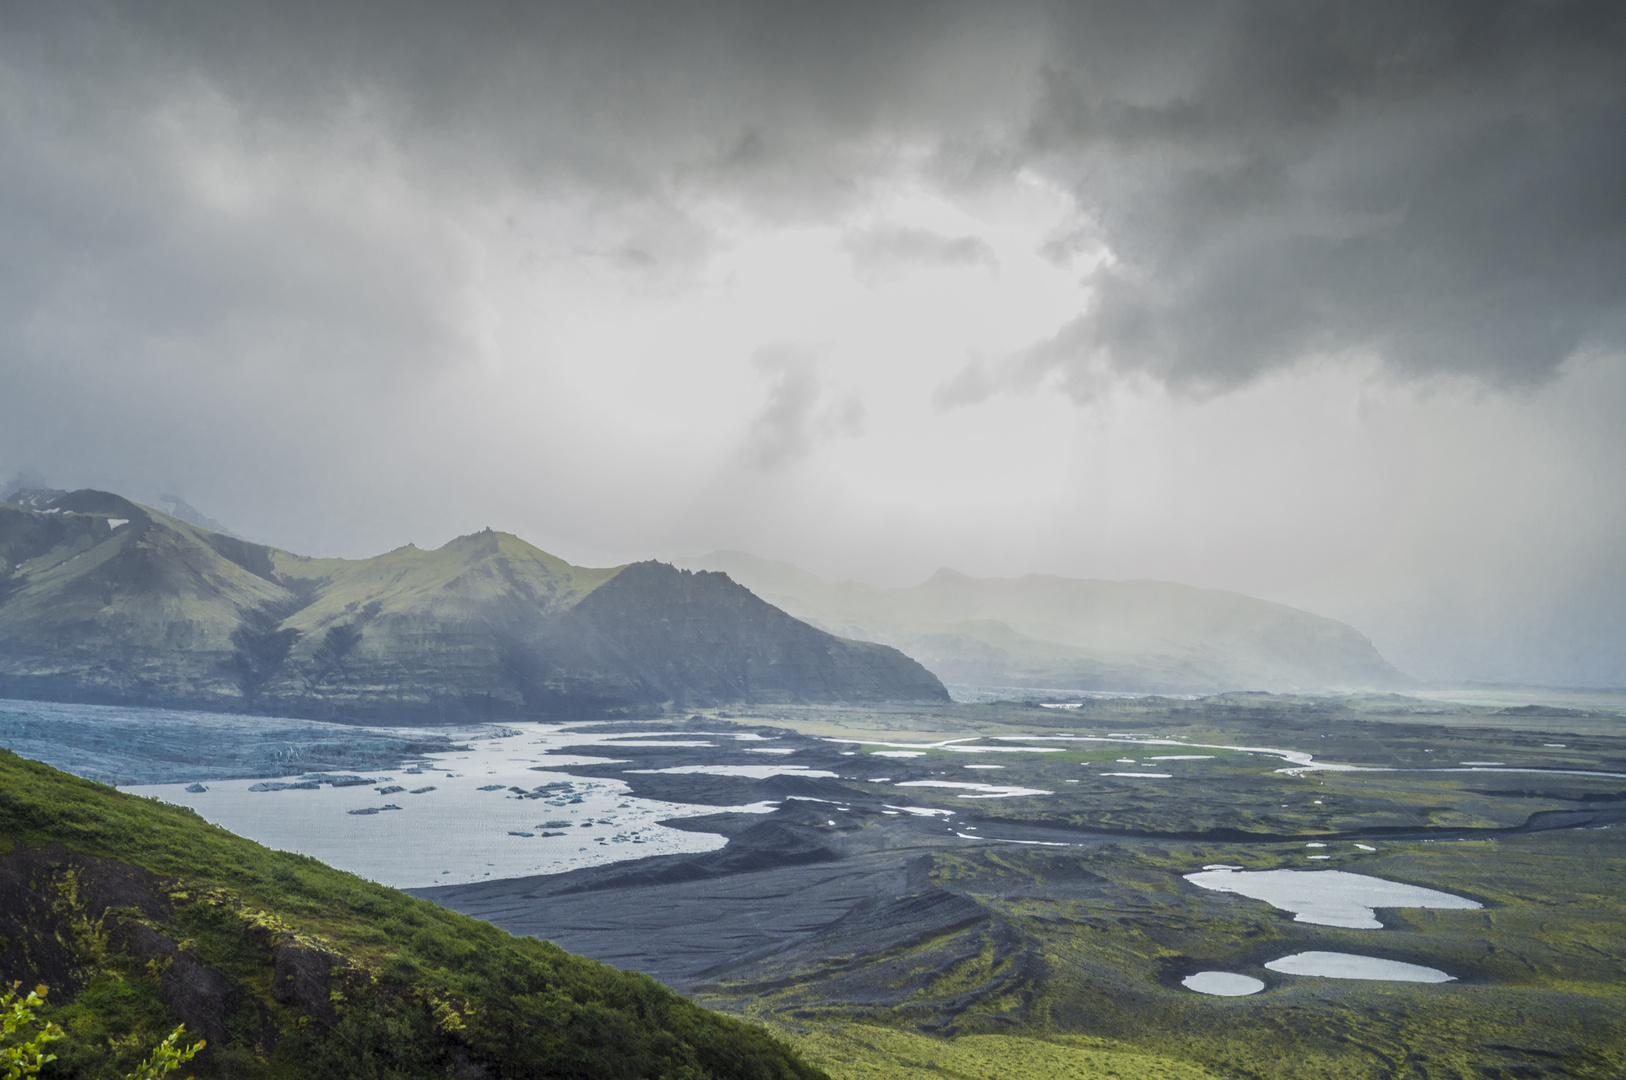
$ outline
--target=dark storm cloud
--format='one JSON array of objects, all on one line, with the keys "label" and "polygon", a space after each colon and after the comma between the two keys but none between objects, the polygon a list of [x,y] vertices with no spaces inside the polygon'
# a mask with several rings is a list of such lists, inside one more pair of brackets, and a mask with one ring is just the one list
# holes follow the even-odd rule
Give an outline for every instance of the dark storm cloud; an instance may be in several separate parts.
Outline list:
[{"label": "dark storm cloud", "polygon": [[[375,376],[464,359],[472,349],[462,325],[466,258],[453,236],[432,226],[401,229],[404,208],[360,190],[351,156],[368,154],[366,126],[332,114],[309,127],[292,126],[310,113],[242,93],[242,70],[255,66],[255,35],[247,32],[235,58],[223,41],[215,53],[134,20],[163,10],[17,5],[0,28],[0,65],[4,102],[0,136],[0,345],[7,374],[76,374],[83,390],[149,365],[157,377],[266,364],[296,373],[310,364],[359,369]],[[289,93],[309,92],[291,79]]]},{"label": "dark storm cloud", "polygon": [[[1077,397],[1092,394],[1103,372],[1137,370],[1198,390],[1229,387],[1304,356],[1365,349],[1407,373],[1462,372],[1502,386],[1543,380],[1577,349],[1621,346],[1626,327],[1626,6],[1607,2],[1475,3],[1251,3],[1205,7],[1163,4],[1070,7],[1057,18],[1058,35],[1022,154],[1078,195],[1083,225],[1111,254],[1084,277],[1092,298],[1078,319],[998,373],[1017,385],[1052,370]],[[970,371],[944,394],[966,398],[980,377]]]},{"label": "dark storm cloud", "polygon": [[[10,355],[112,356],[150,345],[221,359],[251,353],[401,371],[450,364],[473,347],[460,292],[470,277],[453,228],[437,228],[436,212],[512,193],[586,192],[601,205],[643,201],[681,222],[686,201],[721,198],[772,222],[824,219],[858,203],[903,146],[925,150],[937,183],[970,188],[1027,169],[1061,184],[1078,202],[1077,228],[1046,246],[1047,258],[1078,261],[1083,282],[1078,319],[1008,364],[970,373],[944,393],[955,401],[1055,374],[1080,398],[1111,374],[1138,370],[1187,388],[1227,388],[1310,353],[1373,350],[1403,373],[1463,372],[1502,386],[1542,380],[1577,348],[1617,346],[1626,334],[1626,7],[1611,2],[1169,3],[768,5],[741,3],[11,4],[3,18],[3,280]],[[182,151],[204,148],[309,177],[239,215],[202,194]],[[986,259],[970,237],[930,251],[902,235],[854,238],[854,258]],[[630,226],[613,257],[635,270],[666,257]],[[380,214],[361,189],[379,174],[398,181],[409,204]],[[690,225],[680,249],[703,256],[709,240]]]},{"label": "dark storm cloud", "polygon": [[469,1],[463,4],[411,3],[285,4],[169,3],[110,5],[62,11],[60,5],[26,5],[12,16],[18,54],[38,54],[80,98],[204,89],[222,96],[264,137],[278,130],[316,139],[350,116],[363,117],[371,134],[410,157],[421,178],[481,186],[589,181],[606,192],[646,192],[683,179],[748,187],[765,177],[807,171],[798,184],[849,186],[858,179],[839,170],[842,143],[877,131],[890,135],[937,127],[946,110],[971,109],[986,91],[976,63],[947,72],[932,65],[1001,23],[972,4],[768,5],[748,2],[579,4]]},{"label": "dark storm cloud", "polygon": [[477,284],[460,220],[503,198],[578,197],[624,233],[588,250],[635,274],[694,265],[713,245],[686,209],[694,200],[727,200],[766,220],[811,220],[858,199],[889,139],[934,138],[945,113],[974,108],[982,89],[952,79],[929,59],[968,45],[992,15],[924,5],[779,8],[756,4],[159,4],[8,4],[0,19],[0,360],[9,374],[79,368],[85,383],[103,369],[147,362],[223,370],[242,363],[361,372],[372,380],[411,378],[468,360],[480,348],[469,293]]}]

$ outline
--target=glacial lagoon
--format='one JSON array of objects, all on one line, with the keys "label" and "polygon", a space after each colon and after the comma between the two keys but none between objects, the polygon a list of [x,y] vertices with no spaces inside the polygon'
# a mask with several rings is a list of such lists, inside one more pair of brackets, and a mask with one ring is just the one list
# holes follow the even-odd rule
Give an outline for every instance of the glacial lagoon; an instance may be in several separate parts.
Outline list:
[{"label": "glacial lagoon", "polygon": [[[496,737],[477,732],[464,749],[423,755],[399,768],[351,776],[297,774],[274,779],[213,780],[206,783],[131,785],[122,790],[190,807],[211,822],[273,848],[298,852],[393,887],[411,888],[560,872],[645,856],[707,852],[725,846],[722,835],[669,828],[657,822],[727,811],[770,813],[777,803],[765,802],[733,808],[659,801],[634,797],[625,781],[585,778],[549,770],[549,766],[614,763],[614,758],[549,752],[586,747],[713,746],[684,731],[667,740],[647,731],[631,737],[538,724],[515,724]],[[779,766],[736,766],[755,774],[812,772]]]}]

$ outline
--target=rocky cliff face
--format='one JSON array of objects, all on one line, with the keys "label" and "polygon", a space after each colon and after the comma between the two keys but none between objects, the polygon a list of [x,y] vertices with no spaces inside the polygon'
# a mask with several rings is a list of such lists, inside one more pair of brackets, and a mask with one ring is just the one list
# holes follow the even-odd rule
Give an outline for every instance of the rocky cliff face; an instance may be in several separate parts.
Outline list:
[{"label": "rocky cliff face", "polygon": [[651,562],[610,569],[576,568],[512,536],[487,530],[427,552],[410,546],[367,560],[311,559],[222,535],[107,493],[83,491],[55,497],[38,506],[0,505],[0,695],[116,703],[160,704],[334,718],[425,722],[527,716],[563,716],[728,702],[947,700],[937,678],[894,649],[835,637],[787,615],[719,573],[694,573]]}]

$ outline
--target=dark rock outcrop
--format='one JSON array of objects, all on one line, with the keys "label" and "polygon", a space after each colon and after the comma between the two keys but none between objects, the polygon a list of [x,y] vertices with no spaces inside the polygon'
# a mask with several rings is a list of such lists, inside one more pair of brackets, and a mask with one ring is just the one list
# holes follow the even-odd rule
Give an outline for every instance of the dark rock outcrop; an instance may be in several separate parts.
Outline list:
[{"label": "dark rock outcrop", "polygon": [[[46,984],[55,992],[54,1001],[72,997],[85,987],[97,963],[121,954],[158,968],[158,999],[194,1034],[219,1047],[229,1039],[228,1023],[247,1003],[228,977],[200,957],[195,945],[183,945],[148,923],[170,920],[174,906],[167,895],[173,884],[132,864],[69,851],[58,844],[40,850],[21,844],[0,858],[0,948],[0,983]],[[277,1039],[277,1029],[263,1009],[258,1009],[261,1047],[268,1053]],[[293,1002],[317,1019],[331,1024],[333,1014],[324,989],[320,1009],[307,1007],[303,1000]]]},{"label": "dark rock outcrop", "polygon": [[337,1021],[331,997],[330,978],[339,958],[331,953],[313,946],[301,944],[291,935],[283,935],[273,950],[274,963],[272,979],[272,995],[277,1002],[299,1008],[327,1028]]},{"label": "dark rock outcrop", "polygon": [[228,1037],[227,1019],[239,1004],[230,981],[217,970],[203,962],[193,949],[176,949],[159,980],[159,997],[189,1028],[216,1046],[224,1044]]}]

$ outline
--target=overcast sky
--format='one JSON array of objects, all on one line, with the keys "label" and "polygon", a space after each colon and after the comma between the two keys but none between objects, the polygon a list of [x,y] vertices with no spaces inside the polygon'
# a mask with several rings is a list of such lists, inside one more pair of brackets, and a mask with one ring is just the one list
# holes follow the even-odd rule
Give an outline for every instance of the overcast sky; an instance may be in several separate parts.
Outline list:
[{"label": "overcast sky", "polygon": [[1626,686],[1626,4],[1616,2],[918,3],[75,3],[13,1],[0,10],[0,473],[155,498],[172,490],[242,534],[304,553],[361,556],[495,526],[585,564],[734,548],[877,584],[913,584],[944,564],[975,574],[1151,577],[1241,590],[1350,620],[1402,667],[1422,676]]}]

